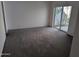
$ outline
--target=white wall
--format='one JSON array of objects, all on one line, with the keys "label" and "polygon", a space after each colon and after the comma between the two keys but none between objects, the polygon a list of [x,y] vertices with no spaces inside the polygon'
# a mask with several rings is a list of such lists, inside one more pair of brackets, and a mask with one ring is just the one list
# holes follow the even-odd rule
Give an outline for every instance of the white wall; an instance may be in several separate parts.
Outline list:
[{"label": "white wall", "polygon": [[[75,34],[72,42],[72,46],[70,56],[73,57],[79,57],[79,13],[78,11],[78,16],[76,25],[75,29],[75,33],[73,34]],[[79,9],[78,8],[78,10],[79,10]]]},{"label": "white wall", "polygon": [[72,6],[72,10],[71,15],[69,26],[68,33],[73,36],[74,36],[75,28],[77,20],[78,11],[78,7],[76,6]]},{"label": "white wall", "polygon": [[2,10],[1,1],[0,4],[0,57],[3,49],[3,48],[6,36],[5,35],[4,23],[3,18]]},{"label": "white wall", "polygon": [[5,15],[7,26],[7,27],[9,30],[12,29],[26,28],[37,27],[43,26],[47,26],[48,24],[48,19],[47,21],[48,17],[48,6],[47,2],[15,2],[11,1],[13,2],[7,1],[9,2],[4,2]]}]

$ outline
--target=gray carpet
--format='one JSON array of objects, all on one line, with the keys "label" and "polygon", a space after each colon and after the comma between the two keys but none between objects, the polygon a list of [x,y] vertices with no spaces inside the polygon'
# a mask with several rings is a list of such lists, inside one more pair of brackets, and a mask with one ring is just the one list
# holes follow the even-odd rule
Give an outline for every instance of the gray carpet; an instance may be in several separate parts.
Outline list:
[{"label": "gray carpet", "polygon": [[7,56],[10,57],[50,57],[48,56],[55,57],[64,57],[69,56],[70,49],[71,47],[72,37],[67,35],[67,34],[63,32],[53,28],[47,27],[42,27],[38,28],[32,28],[24,29],[10,30],[7,36],[4,47],[3,52],[2,58],[3,57]]}]

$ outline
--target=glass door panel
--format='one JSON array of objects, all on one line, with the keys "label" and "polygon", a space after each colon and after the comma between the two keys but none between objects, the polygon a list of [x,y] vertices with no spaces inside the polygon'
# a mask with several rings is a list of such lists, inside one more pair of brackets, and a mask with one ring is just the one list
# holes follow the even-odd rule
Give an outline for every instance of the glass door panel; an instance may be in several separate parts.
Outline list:
[{"label": "glass door panel", "polygon": [[60,27],[60,23],[62,10],[62,7],[56,7],[55,10],[55,19],[54,17],[55,21],[55,27],[59,29]]},{"label": "glass door panel", "polygon": [[68,31],[69,21],[70,20],[71,10],[72,6],[64,6],[63,9],[62,17],[61,22],[61,30],[68,32],[66,31]]}]

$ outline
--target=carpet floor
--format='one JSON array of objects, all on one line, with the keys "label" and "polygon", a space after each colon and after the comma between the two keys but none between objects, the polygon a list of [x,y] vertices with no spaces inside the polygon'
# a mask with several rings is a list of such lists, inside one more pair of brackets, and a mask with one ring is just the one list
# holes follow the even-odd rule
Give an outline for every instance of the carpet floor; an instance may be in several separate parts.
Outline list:
[{"label": "carpet floor", "polygon": [[9,31],[7,36],[6,39],[4,46],[3,51],[2,57],[65,57],[69,56],[71,45],[72,41],[72,37],[63,32],[53,28],[47,27],[42,27],[38,28],[33,28],[23,29],[11,30]]}]

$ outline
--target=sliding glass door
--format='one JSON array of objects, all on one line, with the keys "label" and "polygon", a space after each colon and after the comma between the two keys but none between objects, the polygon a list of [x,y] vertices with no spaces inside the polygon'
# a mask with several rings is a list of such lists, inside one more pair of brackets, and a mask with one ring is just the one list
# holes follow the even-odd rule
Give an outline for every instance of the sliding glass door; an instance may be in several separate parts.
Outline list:
[{"label": "sliding glass door", "polygon": [[55,22],[54,23],[56,28],[60,29],[61,26],[60,25],[61,18],[62,12],[62,7],[56,7],[55,10],[55,15],[54,13],[55,19],[54,17]]},{"label": "sliding glass door", "polygon": [[71,12],[72,6],[63,6],[59,7],[56,7],[54,13],[54,22],[55,20],[54,24],[56,28],[67,32],[68,30],[69,23]]}]

